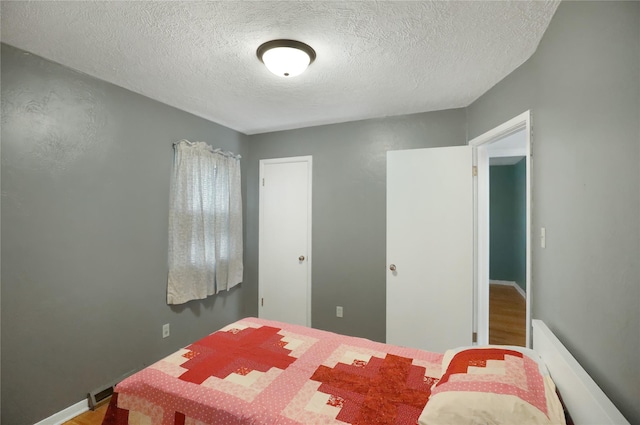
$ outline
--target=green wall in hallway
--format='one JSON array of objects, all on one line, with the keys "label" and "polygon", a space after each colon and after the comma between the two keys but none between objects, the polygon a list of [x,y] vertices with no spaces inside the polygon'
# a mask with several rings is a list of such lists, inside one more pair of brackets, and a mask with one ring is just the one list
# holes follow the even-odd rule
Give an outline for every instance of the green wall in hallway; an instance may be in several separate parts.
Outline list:
[{"label": "green wall in hallway", "polygon": [[523,158],[514,165],[490,166],[490,280],[514,281],[526,292],[526,163]]}]

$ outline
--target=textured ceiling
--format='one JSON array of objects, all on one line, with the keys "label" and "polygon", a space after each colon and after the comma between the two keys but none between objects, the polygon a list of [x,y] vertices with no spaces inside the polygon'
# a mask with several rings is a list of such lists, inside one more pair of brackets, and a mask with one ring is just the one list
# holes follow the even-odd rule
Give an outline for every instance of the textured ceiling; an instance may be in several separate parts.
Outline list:
[{"label": "textured ceiling", "polygon": [[[1,41],[247,134],[370,118],[465,107],[528,59],[534,52],[560,1],[410,1],[406,2],[348,1],[229,1],[207,2],[157,1],[153,2],[31,1],[1,1]],[[275,38],[293,38],[311,45],[317,51],[317,59],[304,74],[289,80],[270,74],[255,55],[256,48],[264,42]]]}]

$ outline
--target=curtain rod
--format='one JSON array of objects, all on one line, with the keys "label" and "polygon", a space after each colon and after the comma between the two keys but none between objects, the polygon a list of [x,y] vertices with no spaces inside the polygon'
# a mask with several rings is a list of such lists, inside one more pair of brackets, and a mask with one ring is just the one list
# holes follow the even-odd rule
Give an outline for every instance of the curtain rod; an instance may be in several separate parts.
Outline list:
[{"label": "curtain rod", "polygon": [[182,143],[184,143],[190,146],[196,146],[200,145],[210,152],[220,154],[224,156],[240,159],[241,155],[228,151],[225,151],[219,148],[214,148],[205,142],[198,141],[194,142],[184,139],[171,143],[174,150],[176,146]]}]

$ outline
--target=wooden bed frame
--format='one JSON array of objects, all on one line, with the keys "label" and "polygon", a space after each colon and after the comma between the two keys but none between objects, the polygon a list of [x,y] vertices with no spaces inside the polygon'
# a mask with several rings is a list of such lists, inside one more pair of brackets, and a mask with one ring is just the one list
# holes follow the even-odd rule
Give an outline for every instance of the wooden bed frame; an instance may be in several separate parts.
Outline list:
[{"label": "wooden bed frame", "polygon": [[571,417],[576,425],[591,424],[596,425],[619,424],[624,425],[629,423],[565,347],[541,320],[532,320],[533,330],[533,348],[543,359],[557,387]]}]

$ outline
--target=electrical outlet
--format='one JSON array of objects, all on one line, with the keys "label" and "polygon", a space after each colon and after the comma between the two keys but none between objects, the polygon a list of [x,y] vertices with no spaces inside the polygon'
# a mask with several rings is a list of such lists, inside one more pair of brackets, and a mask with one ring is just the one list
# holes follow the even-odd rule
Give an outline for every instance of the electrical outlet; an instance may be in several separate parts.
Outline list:
[{"label": "electrical outlet", "polygon": [[167,324],[164,324],[162,328],[162,337],[165,338],[169,337],[170,335],[170,326],[167,322]]},{"label": "electrical outlet", "polygon": [[342,318],[343,316],[343,307],[341,306],[337,306],[336,309],[336,317],[338,317]]}]

